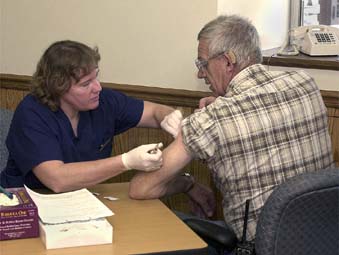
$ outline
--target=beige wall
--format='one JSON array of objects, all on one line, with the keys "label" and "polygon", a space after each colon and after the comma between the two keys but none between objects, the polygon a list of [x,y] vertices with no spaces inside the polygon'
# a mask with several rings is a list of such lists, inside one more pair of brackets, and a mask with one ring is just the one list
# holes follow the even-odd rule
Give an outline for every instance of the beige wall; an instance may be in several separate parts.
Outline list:
[{"label": "beige wall", "polygon": [[[275,47],[281,44],[284,37],[273,32],[286,29],[286,20],[283,15],[287,0],[260,0],[256,1],[232,0],[95,0],[0,0],[0,73],[32,75],[36,64],[44,49],[57,40],[69,39],[81,41],[92,46],[98,45],[102,56],[100,65],[101,71],[100,77],[102,81],[117,83],[203,91],[209,90],[201,81],[197,80],[194,62],[197,44],[196,37],[197,33],[204,24],[221,13],[237,13],[249,17],[258,28],[263,42],[263,48]],[[330,72],[329,80],[334,80]]]},{"label": "beige wall", "polygon": [[79,40],[90,45],[98,45],[103,59],[100,64],[102,81],[129,84],[182,88],[186,85],[189,90],[203,90],[205,86],[195,78],[195,68],[194,61],[197,46],[196,35],[201,26],[216,15],[216,0],[172,0],[168,1],[160,0],[94,0],[1,0],[1,73],[32,74],[38,59],[41,55],[43,50],[53,41],[65,39]]},{"label": "beige wall", "polygon": [[286,34],[281,31],[287,31],[288,25],[288,14],[289,0],[257,0],[253,1],[245,0],[218,0],[218,14],[237,14],[245,16],[249,18],[253,23],[256,27],[260,36],[262,45],[262,49],[269,49],[277,47],[281,45],[286,38]]}]

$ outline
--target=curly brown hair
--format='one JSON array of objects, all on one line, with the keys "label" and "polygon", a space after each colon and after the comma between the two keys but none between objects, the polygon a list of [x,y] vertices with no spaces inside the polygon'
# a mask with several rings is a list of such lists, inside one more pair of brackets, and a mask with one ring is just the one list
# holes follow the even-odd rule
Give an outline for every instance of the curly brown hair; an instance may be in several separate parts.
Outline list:
[{"label": "curly brown hair", "polygon": [[32,79],[32,94],[43,104],[48,106],[53,111],[57,111],[60,106],[60,97],[69,90],[73,81],[78,82],[82,77],[87,75],[97,67],[100,60],[100,55],[97,47],[91,48],[84,44],[78,42],[67,40],[54,42],[44,53],[39,61],[35,72]]}]

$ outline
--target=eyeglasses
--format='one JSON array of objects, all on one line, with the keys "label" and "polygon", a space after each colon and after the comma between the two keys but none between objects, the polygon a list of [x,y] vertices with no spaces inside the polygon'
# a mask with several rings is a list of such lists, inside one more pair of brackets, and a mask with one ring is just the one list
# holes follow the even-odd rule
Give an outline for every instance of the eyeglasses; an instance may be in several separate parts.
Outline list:
[{"label": "eyeglasses", "polygon": [[238,61],[236,61],[236,57],[233,51],[231,50],[227,52],[226,51],[222,52],[211,57],[206,60],[202,59],[196,59],[195,62],[196,66],[200,72],[203,68],[207,68],[208,62],[209,61],[220,56],[224,55],[226,53],[226,54],[232,63],[233,64],[234,64]]},{"label": "eyeglasses", "polygon": [[207,68],[208,62],[209,61],[220,56],[224,54],[224,52],[222,52],[218,54],[207,59],[208,60],[202,59],[197,59],[195,60],[195,64],[199,71],[204,68]]}]

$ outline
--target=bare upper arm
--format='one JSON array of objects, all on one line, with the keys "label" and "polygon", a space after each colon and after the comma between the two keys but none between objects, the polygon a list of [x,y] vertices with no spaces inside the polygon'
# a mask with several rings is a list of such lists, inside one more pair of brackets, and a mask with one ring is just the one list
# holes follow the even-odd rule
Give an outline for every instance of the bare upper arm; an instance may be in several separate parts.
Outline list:
[{"label": "bare upper arm", "polygon": [[186,148],[183,142],[183,141],[181,133],[180,131],[179,133],[175,140],[164,150],[163,155],[163,162],[164,160],[163,167],[158,171],[162,170],[161,174],[166,178],[167,176],[170,178],[178,174],[182,168],[186,166],[192,159],[192,155],[191,154]]},{"label": "bare upper arm", "polygon": [[163,152],[163,166],[158,170],[151,172],[142,172],[135,175],[130,184],[130,195],[135,198],[142,199],[146,199],[162,197],[166,194],[166,185],[170,183],[181,171],[183,167],[187,165],[192,159],[192,155],[186,149],[182,139],[181,132],[177,137]]}]

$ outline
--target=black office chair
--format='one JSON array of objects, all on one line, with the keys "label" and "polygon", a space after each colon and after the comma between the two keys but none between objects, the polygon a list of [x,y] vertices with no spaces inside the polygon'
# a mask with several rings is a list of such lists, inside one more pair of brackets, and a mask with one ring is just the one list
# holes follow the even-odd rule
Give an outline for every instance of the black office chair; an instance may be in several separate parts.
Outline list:
[{"label": "black office chair", "polygon": [[6,165],[8,157],[8,153],[7,148],[5,143],[10,125],[12,119],[13,113],[13,111],[7,109],[1,108],[0,109],[0,171],[2,171]]},{"label": "black office chair", "polygon": [[[256,237],[253,243],[255,248],[255,255],[339,255],[339,168],[333,168],[299,175],[289,179],[274,190],[262,208],[259,218],[256,231]],[[197,220],[188,220],[186,223],[199,235],[206,240],[214,242],[218,246],[227,251],[232,251],[236,254],[237,247],[241,242],[235,237],[234,233],[230,228],[223,231],[222,227],[213,225]]]}]

